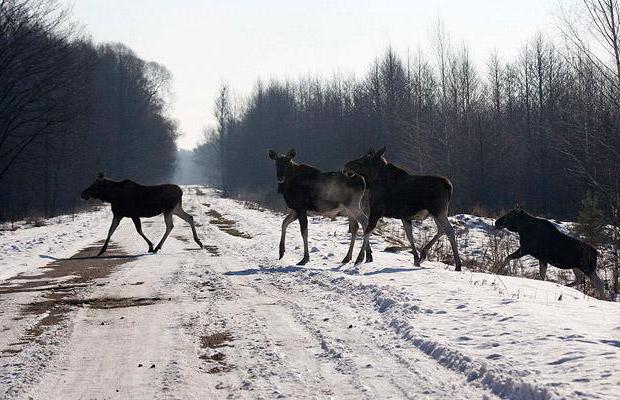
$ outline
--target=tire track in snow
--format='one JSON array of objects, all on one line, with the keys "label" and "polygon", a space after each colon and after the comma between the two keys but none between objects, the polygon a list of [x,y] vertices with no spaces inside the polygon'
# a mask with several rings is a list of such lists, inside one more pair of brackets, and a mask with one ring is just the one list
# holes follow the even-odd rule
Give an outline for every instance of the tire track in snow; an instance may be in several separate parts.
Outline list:
[{"label": "tire track in snow", "polygon": [[325,289],[349,297],[353,296],[364,299],[365,304],[376,312],[383,321],[382,325],[384,329],[390,329],[440,365],[465,377],[468,384],[478,385],[487,389],[497,396],[514,399],[533,400],[551,400],[559,397],[555,392],[546,387],[535,382],[529,382],[518,377],[528,376],[530,372],[506,369],[501,371],[494,368],[485,362],[475,360],[448,344],[442,343],[417,330],[411,321],[411,314],[419,311],[418,307],[402,299],[398,293],[394,293],[388,288],[384,288],[373,285],[356,284],[343,277],[335,278],[317,273],[300,271],[297,276],[301,282],[313,281]]},{"label": "tire track in snow", "polygon": [[[277,303],[286,307],[288,313],[294,315],[296,322],[320,344],[321,352],[317,357],[328,360],[338,373],[349,377],[351,384],[359,391],[359,395],[366,398],[385,397],[395,398],[429,396],[459,398],[486,398],[494,396],[478,384],[468,384],[466,377],[446,368],[415,347],[388,349],[388,343],[398,341],[397,335],[393,332],[387,334],[391,338],[386,341],[380,340],[386,335],[385,324],[373,323],[374,313],[363,314],[348,306],[349,299],[339,294],[329,301],[315,297],[317,286],[302,279],[294,279],[292,285],[279,277],[303,275],[302,269],[295,267],[276,268],[271,271],[267,268],[258,267],[240,271],[220,271],[240,284],[252,287],[262,296],[267,296]],[[260,250],[249,243],[242,251],[238,240],[225,252],[237,254],[234,264],[249,265],[271,265],[272,259],[258,256]],[[330,316],[324,322],[346,319],[346,314],[355,315],[364,328],[364,335],[347,335],[347,326],[335,328],[331,322],[322,325],[318,309]],[[359,360],[363,358],[374,361],[364,363]],[[441,377],[435,380],[430,374],[437,374]],[[222,243],[217,243],[221,249],[227,247]],[[446,380],[459,384],[447,384]],[[360,306],[354,302],[353,307]],[[420,370],[428,373],[423,375]]]}]

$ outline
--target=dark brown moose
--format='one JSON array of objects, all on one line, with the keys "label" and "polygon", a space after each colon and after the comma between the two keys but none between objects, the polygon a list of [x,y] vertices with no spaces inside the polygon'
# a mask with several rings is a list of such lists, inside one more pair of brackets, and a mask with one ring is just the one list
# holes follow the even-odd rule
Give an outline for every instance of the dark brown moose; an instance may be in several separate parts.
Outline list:
[{"label": "dark brown moose", "polygon": [[[361,209],[361,203],[365,190],[365,183],[362,177],[348,177],[340,172],[323,172],[316,168],[305,164],[298,164],[293,161],[296,154],[295,150],[291,149],[285,154],[278,155],[273,149],[268,151],[269,158],[275,161],[278,192],[282,194],[290,211],[283,221],[279,249],[279,256],[280,260],[285,252],[285,243],[286,229],[295,219],[299,220],[304,247],[304,255],[298,265],[305,265],[309,260],[307,218],[308,214],[318,214],[330,217],[334,217],[344,211],[348,215],[351,238],[348,252],[341,263],[346,263],[351,260],[356,236],[358,229],[358,221],[364,228],[368,219]],[[371,249],[367,247],[368,256],[371,257]]]},{"label": "dark brown moose", "polygon": [[598,252],[592,245],[564,234],[552,223],[545,219],[535,217],[518,206],[495,221],[495,228],[500,229],[505,229],[519,234],[520,247],[506,258],[500,270],[504,269],[510,261],[529,255],[539,260],[539,276],[543,281],[546,276],[547,265],[550,264],[561,269],[573,269],[577,280],[569,285],[581,284],[584,280],[584,275],[588,277],[596,288],[600,297],[604,294],[604,284],[596,273],[596,268]]},{"label": "dark brown moose", "polygon": [[[444,233],[448,236],[453,252],[456,271],[461,271],[461,262],[458,251],[454,230],[447,217],[448,210],[452,192],[452,185],[448,178],[440,176],[426,175],[411,175],[401,168],[387,161],[383,156],[385,152],[385,147],[377,151],[371,148],[366,155],[347,163],[344,170],[348,174],[359,174],[365,178],[369,194],[370,213],[367,227],[365,228],[363,244],[355,264],[361,263],[364,258],[364,250],[369,242],[369,237],[375,228],[379,219],[384,217],[400,219],[412,249],[415,265],[419,266],[421,261],[425,259],[428,250]],[[426,244],[419,256],[414,243],[412,229],[412,219],[423,220],[429,215],[433,216],[438,229],[437,234]],[[372,258],[365,257],[368,263]]]},{"label": "dark brown moose", "polygon": [[[99,252],[98,256],[106,251],[110,238],[124,217],[131,218],[135,225],[137,232],[142,236],[149,246],[148,251],[155,253],[160,249],[173,228],[173,213],[190,224],[195,242],[202,248],[202,244],[197,235],[193,218],[182,209],[182,190],[178,185],[168,184],[149,186],[143,186],[130,180],[116,181],[105,178],[102,173],[98,173],[95,182],[81,193],[81,198],[85,200],[92,198],[111,203],[113,215],[113,219],[105,243]],[[166,230],[159,244],[154,248],[152,243],[142,231],[140,217],[152,217],[163,213],[166,226]]]}]

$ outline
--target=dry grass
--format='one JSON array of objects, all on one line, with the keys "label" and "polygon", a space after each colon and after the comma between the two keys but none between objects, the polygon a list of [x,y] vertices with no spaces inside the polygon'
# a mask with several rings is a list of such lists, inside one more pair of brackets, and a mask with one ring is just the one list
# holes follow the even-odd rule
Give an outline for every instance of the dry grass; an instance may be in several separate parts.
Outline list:
[{"label": "dry grass", "polygon": [[36,227],[39,227],[46,226],[46,223],[44,215],[41,212],[37,211],[32,211],[29,216],[25,219],[25,222],[29,225]]}]

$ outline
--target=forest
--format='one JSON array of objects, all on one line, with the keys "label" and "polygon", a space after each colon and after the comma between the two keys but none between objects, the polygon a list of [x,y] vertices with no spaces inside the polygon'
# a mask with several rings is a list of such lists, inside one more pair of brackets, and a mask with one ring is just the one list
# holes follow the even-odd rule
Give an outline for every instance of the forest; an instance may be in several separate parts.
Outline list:
[{"label": "forest", "polygon": [[178,134],[176,123],[169,114],[172,75],[160,64],[143,60],[125,45],[114,43],[95,45],[72,21],[68,12],[54,0],[0,0],[0,221],[20,219],[26,216],[50,216],[74,211],[80,207],[79,192],[93,181],[97,170],[114,177],[129,177],[144,183],[157,183],[168,178],[173,171],[177,150],[175,140]]},{"label": "forest", "polygon": [[402,54],[390,47],[370,65],[364,76],[336,75],[329,79],[310,77],[293,80],[258,81],[250,95],[240,98],[227,83],[222,86],[214,106],[215,126],[205,130],[205,139],[194,156],[204,164],[216,159],[222,171],[217,183],[227,194],[269,202],[278,202],[273,167],[265,155],[269,147],[281,153],[296,147],[299,161],[328,170],[340,170],[345,162],[364,154],[371,147],[387,146],[386,158],[415,174],[441,174],[450,178],[455,188],[451,212],[495,213],[519,204],[536,213],[549,217],[575,219],[586,197],[605,210],[608,222],[618,223],[620,163],[620,74],[618,5],[616,1],[600,2],[582,1],[577,9],[559,9],[560,40],[539,33],[522,46],[515,59],[503,59],[494,51],[480,69],[465,44],[454,43],[440,22],[430,36],[430,51],[412,50]]}]

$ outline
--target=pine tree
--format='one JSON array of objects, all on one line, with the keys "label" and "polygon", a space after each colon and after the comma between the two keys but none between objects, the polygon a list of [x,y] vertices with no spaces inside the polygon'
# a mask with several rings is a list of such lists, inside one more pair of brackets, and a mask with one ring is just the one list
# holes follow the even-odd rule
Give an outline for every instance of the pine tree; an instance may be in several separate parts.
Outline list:
[{"label": "pine tree", "polygon": [[582,208],[577,219],[577,224],[575,228],[576,233],[583,237],[587,240],[594,244],[602,242],[605,237],[605,216],[598,204],[598,197],[589,190],[582,201]]}]

